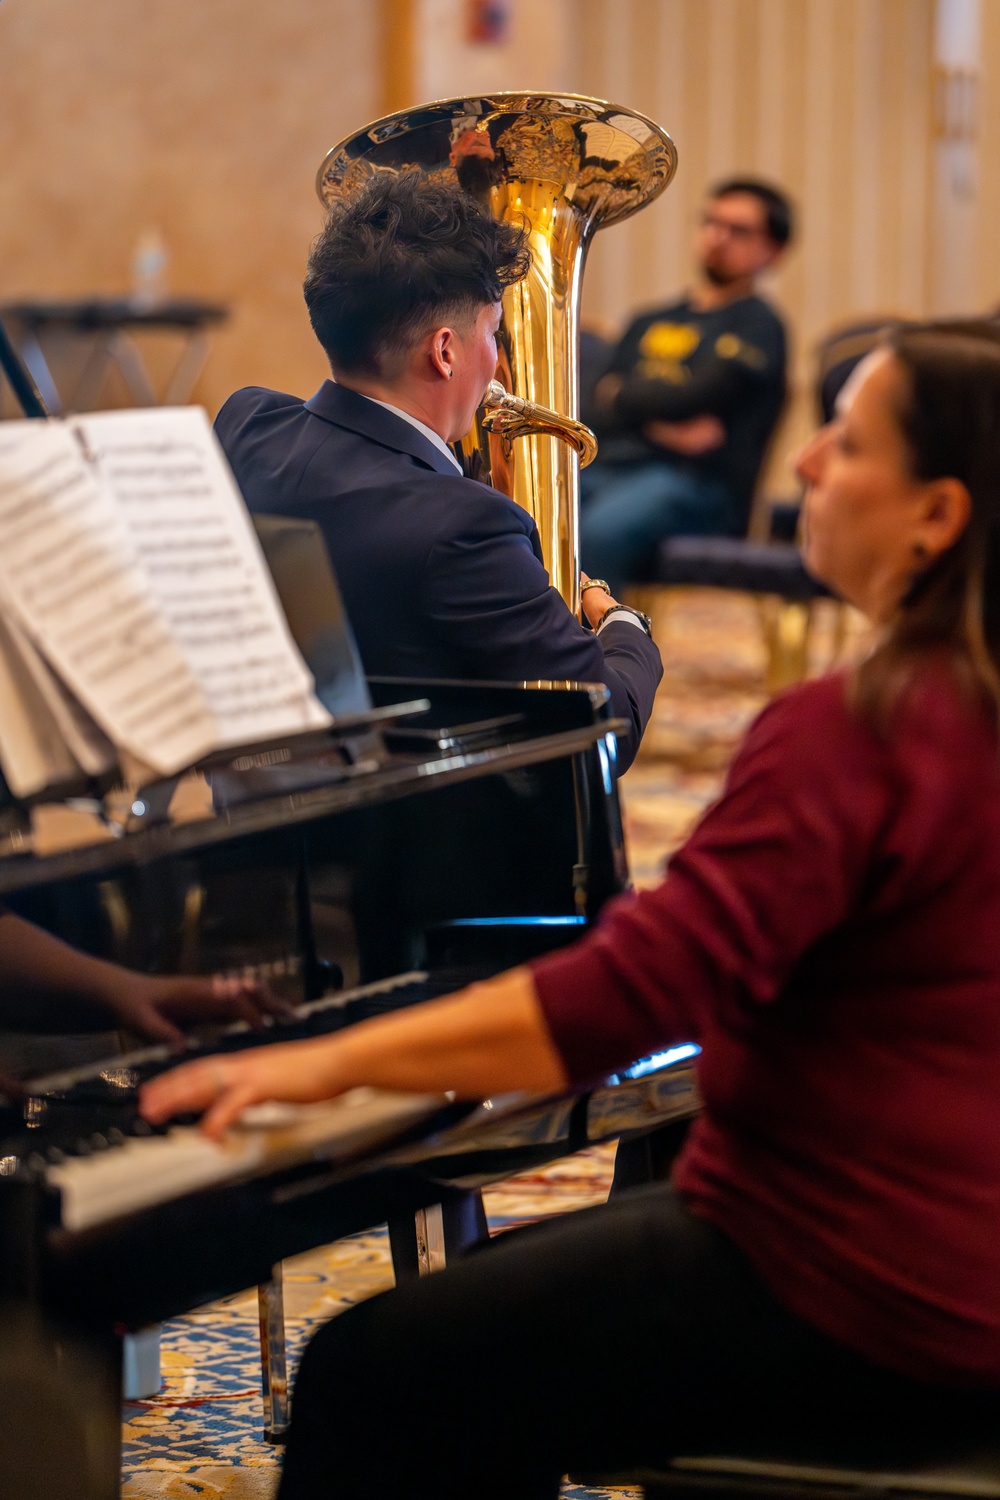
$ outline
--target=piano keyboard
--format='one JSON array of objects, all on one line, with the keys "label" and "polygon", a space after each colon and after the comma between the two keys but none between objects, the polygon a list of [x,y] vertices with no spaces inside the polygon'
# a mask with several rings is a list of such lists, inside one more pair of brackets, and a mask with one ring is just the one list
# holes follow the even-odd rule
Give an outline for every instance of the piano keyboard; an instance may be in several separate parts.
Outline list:
[{"label": "piano keyboard", "polygon": [[132,1138],[92,1156],[70,1158],[46,1170],[46,1181],[61,1193],[61,1226],[74,1232],[114,1220],[203,1189],[294,1166],[310,1160],[343,1160],[387,1143],[441,1111],[450,1101],[445,1095],[405,1094],[358,1088],[329,1103],[301,1106],[264,1106],[246,1111],[239,1125],[220,1144],[208,1139],[194,1126],[174,1126],[164,1135]]},{"label": "piano keyboard", "polygon": [[[332,993],[317,1000],[299,1005],[288,1018],[278,1019],[259,1032],[242,1020],[227,1027],[208,1045],[194,1038],[179,1052],[163,1044],[155,1044],[109,1060],[36,1078],[26,1085],[31,1096],[48,1096],[79,1091],[89,1083],[107,1082],[113,1089],[131,1086],[192,1057],[318,1035],[338,1028],[349,1020],[366,1019],[362,1012],[373,1015],[456,989],[463,981],[452,976],[434,979],[425,971],[411,971],[372,983]],[[118,1074],[133,1073],[137,1076],[123,1083]]]},{"label": "piano keyboard", "polygon": [[0,1133],[0,1176],[35,1175],[60,1194],[59,1224],[71,1232],[86,1229],[197,1191],[315,1160],[345,1160],[406,1135],[412,1128],[433,1118],[451,1102],[446,1096],[355,1089],[336,1100],[307,1106],[263,1105],[251,1109],[221,1144],[206,1139],[190,1117],[156,1129],[137,1115],[137,1093],[142,1082],[191,1057],[323,1035],[369,1017],[451,992],[467,980],[453,972],[435,975],[415,971],[332,995],[298,1007],[291,1017],[257,1032],[240,1022],[209,1043],[194,1043],[179,1055],[164,1046],[149,1047],[93,1065],[33,1080],[17,1118],[10,1107]]}]

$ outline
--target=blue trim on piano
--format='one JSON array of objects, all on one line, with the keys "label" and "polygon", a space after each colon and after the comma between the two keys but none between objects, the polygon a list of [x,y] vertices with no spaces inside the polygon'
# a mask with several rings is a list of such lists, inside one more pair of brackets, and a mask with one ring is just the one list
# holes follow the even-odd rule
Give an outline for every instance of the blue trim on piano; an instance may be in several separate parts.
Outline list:
[{"label": "blue trim on piano", "polygon": [[636,1080],[685,1060],[695,1058],[702,1050],[698,1044],[689,1043],[673,1047],[639,1060],[629,1067],[613,1075],[613,1081],[619,1083],[625,1080]]},{"label": "blue trim on piano", "polygon": [[453,919],[444,924],[450,928],[521,927],[586,927],[588,919],[582,915],[554,915],[552,916],[496,916]]}]

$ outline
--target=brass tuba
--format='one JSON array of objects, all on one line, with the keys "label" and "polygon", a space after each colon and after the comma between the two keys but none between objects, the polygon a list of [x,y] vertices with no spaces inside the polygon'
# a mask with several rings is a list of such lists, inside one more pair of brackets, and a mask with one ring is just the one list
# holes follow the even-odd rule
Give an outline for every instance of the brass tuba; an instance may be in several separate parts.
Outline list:
[{"label": "brass tuba", "polygon": [[526,279],[505,292],[498,374],[462,447],[477,475],[510,495],[535,518],[550,579],[573,611],[579,606],[578,469],[597,451],[593,434],[575,419],[579,408],[578,335],[582,271],[591,236],[597,228],[623,220],[660,194],[675,174],[678,155],[668,134],[639,113],[583,96],[500,92],[489,97],[440,101],[392,115],[352,135],[329,152],[316,178],[319,196],[328,207],[378,172],[420,170],[435,180],[455,182],[487,204],[495,217],[527,222],[533,261]]}]

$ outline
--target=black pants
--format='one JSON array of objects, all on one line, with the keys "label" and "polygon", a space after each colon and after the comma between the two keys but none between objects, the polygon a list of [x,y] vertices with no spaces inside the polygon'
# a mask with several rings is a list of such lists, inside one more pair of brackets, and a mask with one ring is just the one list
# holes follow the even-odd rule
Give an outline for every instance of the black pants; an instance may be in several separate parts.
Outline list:
[{"label": "black pants", "polygon": [[673,1453],[779,1441],[846,1425],[882,1433],[942,1423],[948,1406],[969,1401],[886,1372],[786,1312],[727,1237],[689,1212],[668,1186],[657,1184],[622,1195],[608,1205],[510,1235],[438,1275],[375,1298],[324,1325],[305,1352],[297,1381],[280,1500],[469,1500],[553,1500],[565,1472],[612,1472],[663,1461]]}]

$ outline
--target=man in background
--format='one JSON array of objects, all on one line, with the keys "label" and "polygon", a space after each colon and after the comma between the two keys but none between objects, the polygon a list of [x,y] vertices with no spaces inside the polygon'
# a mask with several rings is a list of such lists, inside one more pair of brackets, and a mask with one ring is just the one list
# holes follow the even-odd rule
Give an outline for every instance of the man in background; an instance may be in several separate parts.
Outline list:
[{"label": "man in background", "polygon": [[601,442],[600,458],[583,476],[582,554],[585,569],[600,568],[614,591],[648,575],[657,543],[666,536],[685,534],[741,535],[746,529],[755,482],[785,397],[786,340],[781,318],[756,291],[759,276],[778,261],[792,237],[792,211],[786,196],[762,181],[740,178],[722,182],[708,194],[695,241],[697,272],[694,287],[679,300],[635,318],[622,337],[596,390],[594,413]]}]

